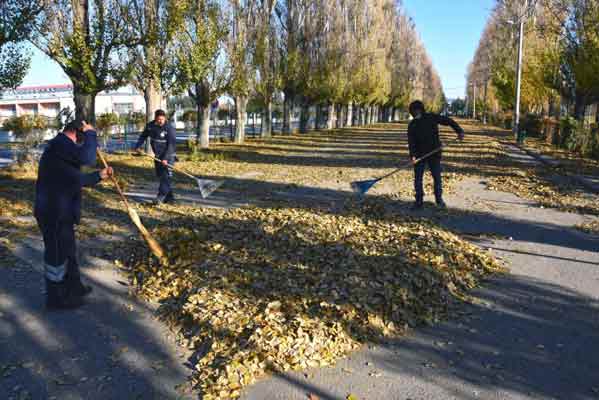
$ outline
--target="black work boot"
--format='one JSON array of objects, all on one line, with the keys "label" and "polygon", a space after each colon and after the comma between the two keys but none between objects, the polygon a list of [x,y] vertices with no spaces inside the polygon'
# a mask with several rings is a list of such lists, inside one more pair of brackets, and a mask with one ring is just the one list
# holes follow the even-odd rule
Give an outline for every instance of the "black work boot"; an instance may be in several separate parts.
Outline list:
[{"label": "black work boot", "polygon": [[447,209],[447,206],[443,199],[439,199],[435,201],[437,202],[436,203],[437,207],[444,210]]},{"label": "black work boot", "polygon": [[166,197],[167,196],[163,194],[159,194],[155,199],[153,202],[154,205],[159,205],[165,203]]},{"label": "black work boot", "polygon": [[46,279],[46,307],[51,310],[70,309],[74,309],[84,305],[83,298],[70,292],[65,282],[54,282]]},{"label": "black work boot", "polygon": [[[65,275],[65,283],[68,289],[69,293],[74,294],[72,295],[83,297],[89,295],[94,289],[90,286],[82,284],[81,278],[79,272],[73,273],[70,268]],[[77,269],[78,272],[78,266]]]},{"label": "black work boot", "polygon": [[176,201],[173,192],[171,191],[166,195],[164,199],[164,203],[165,203],[173,205],[177,202]]},{"label": "black work boot", "polygon": [[410,208],[410,210],[415,211],[423,209],[423,202],[419,201],[417,201],[413,203],[413,204]]},{"label": "black work boot", "polygon": [[93,290],[92,286],[85,285],[79,281],[80,282],[74,282],[69,284],[69,289],[68,287],[69,292],[73,295],[81,297],[84,297],[90,294]]}]

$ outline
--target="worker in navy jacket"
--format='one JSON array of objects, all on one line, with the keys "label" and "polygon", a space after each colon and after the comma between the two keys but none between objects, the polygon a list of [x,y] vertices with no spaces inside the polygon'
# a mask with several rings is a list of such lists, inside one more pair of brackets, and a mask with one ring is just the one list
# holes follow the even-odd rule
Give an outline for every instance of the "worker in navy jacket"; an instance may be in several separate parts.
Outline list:
[{"label": "worker in navy jacket", "polygon": [[420,101],[413,101],[409,107],[409,111],[413,118],[408,127],[408,140],[410,156],[414,166],[414,174],[415,202],[412,209],[419,209],[423,207],[423,200],[424,196],[423,185],[423,178],[426,166],[428,165],[434,180],[434,187],[435,199],[438,206],[442,208],[446,207],[445,203],[442,196],[442,183],[441,150],[423,160],[417,163],[416,160],[442,147],[442,145],[439,135],[439,125],[449,126],[457,133],[459,141],[464,139],[464,131],[453,119],[436,114],[426,112],[424,104]]},{"label": "worker in navy jacket", "polygon": [[166,113],[162,110],[155,111],[155,119],[148,123],[138,140],[134,148],[137,152],[149,137],[151,146],[155,156],[159,161],[155,161],[155,172],[160,181],[158,194],[154,203],[157,204],[174,202],[174,195],[172,189],[170,180],[172,176],[172,172],[167,166],[174,165],[176,157],[176,131],[174,127],[167,122]]},{"label": "worker in navy jacket", "polygon": [[[44,240],[44,271],[46,286],[46,303],[48,308],[73,308],[83,305],[83,297],[91,292],[91,287],[82,284],[76,254],[76,244],[74,230],[74,225],[79,223],[81,214],[82,186],[93,186],[103,179],[107,179],[112,173],[111,168],[89,173],[83,173],[80,168],[85,165],[93,166],[96,162],[97,137],[94,128],[85,122],[77,121],[67,124],[63,131],[49,142],[40,160],[36,185],[34,213]],[[82,144],[77,143],[78,134],[82,139]]]}]

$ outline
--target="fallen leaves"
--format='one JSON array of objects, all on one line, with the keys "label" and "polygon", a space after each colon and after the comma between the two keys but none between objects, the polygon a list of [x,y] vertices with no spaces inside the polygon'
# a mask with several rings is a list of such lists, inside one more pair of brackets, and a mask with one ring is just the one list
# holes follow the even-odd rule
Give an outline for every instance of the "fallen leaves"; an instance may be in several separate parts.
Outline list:
[{"label": "fallen leaves", "polygon": [[508,163],[506,169],[503,174],[493,177],[488,183],[488,189],[513,193],[523,198],[533,201],[542,208],[553,208],[569,212],[599,216],[599,204],[596,197],[581,191],[577,184],[566,180],[556,181],[555,174],[543,167],[532,168],[528,167],[522,167],[518,168]]},{"label": "fallen leaves", "polygon": [[576,226],[575,228],[585,233],[593,235],[599,235],[599,220],[594,220]]},{"label": "fallen leaves", "polygon": [[181,217],[172,219],[154,233],[165,248],[172,262],[161,267],[143,253],[122,262],[127,265],[141,297],[161,303],[160,313],[176,330],[182,343],[202,355],[196,363],[193,380],[207,399],[234,398],[239,396],[241,389],[269,371],[297,370],[330,365],[364,343],[403,333],[408,326],[432,323],[446,317],[452,302],[465,297],[465,293],[489,273],[502,271],[501,266],[487,253],[428,222],[375,213],[377,200],[351,205],[337,214],[289,208],[217,210],[179,207]]}]

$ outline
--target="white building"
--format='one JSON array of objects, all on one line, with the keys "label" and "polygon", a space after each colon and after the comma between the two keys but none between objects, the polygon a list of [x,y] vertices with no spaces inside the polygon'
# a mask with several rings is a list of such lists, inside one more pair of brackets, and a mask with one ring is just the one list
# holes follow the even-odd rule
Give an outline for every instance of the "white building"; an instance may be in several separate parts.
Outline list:
[{"label": "white building", "polygon": [[[27,114],[40,115],[52,118],[57,116],[60,110],[67,108],[71,110],[75,109],[73,94],[73,88],[71,84],[23,87],[3,92],[0,96],[0,124],[7,118]],[[145,101],[142,95],[131,87],[126,87],[113,91],[99,93],[96,97],[95,109],[96,114],[109,113],[126,114],[130,112],[145,112]]]}]

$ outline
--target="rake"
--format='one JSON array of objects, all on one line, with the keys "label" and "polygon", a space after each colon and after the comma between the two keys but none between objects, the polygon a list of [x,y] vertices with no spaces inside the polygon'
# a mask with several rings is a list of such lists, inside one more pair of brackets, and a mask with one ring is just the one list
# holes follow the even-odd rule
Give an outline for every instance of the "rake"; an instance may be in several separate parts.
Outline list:
[{"label": "rake", "polygon": [[[160,245],[152,236],[143,225],[139,216],[136,210],[130,206],[117,181],[112,174],[110,177],[116,189],[128,212],[130,218],[134,224],[136,226],[152,252],[156,257],[162,260],[165,256],[164,251]],[[98,157],[105,168],[109,168],[105,158],[99,149],[97,149],[97,153]]]},{"label": "rake", "polygon": [[[167,164],[167,167],[184,175],[196,181],[202,198],[206,199],[224,183],[224,181],[220,180],[219,181],[199,178],[185,171],[170,164]],[[154,160],[154,161],[161,162],[163,161],[151,155],[146,153],[141,153],[145,156]]]},{"label": "rake", "polygon": [[354,192],[358,194],[363,195],[367,193],[371,188],[379,182],[397,173],[404,168],[418,163],[437,153],[442,150],[442,146],[432,151],[417,159],[413,162],[409,161],[393,171],[381,177],[375,179],[360,181],[355,181],[351,183],[351,187]]}]

